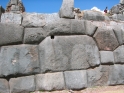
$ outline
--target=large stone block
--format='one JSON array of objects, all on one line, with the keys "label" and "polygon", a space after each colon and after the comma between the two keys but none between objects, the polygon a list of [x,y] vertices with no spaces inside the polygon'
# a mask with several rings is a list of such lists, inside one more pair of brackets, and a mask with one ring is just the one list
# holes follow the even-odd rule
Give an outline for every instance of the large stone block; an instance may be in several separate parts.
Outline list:
[{"label": "large stone block", "polygon": [[31,74],[38,73],[40,68],[39,69],[39,65],[38,52],[37,45],[16,45],[12,46],[5,46],[1,48],[0,61],[0,76],[4,76],[13,75],[15,76],[19,74],[20,75],[27,75]]},{"label": "large stone block", "polygon": [[22,15],[21,14],[11,13],[3,13],[1,17],[1,23],[11,23],[21,25],[22,21]]},{"label": "large stone block", "polygon": [[124,0],[120,0],[120,4],[124,4]]},{"label": "large stone block", "polygon": [[102,66],[94,68],[95,69],[88,69],[87,72],[88,83],[88,87],[99,86],[103,86],[108,85],[109,75],[111,70],[111,66],[106,66],[102,65]]},{"label": "large stone block", "polygon": [[35,91],[35,82],[33,74],[32,76],[21,77],[17,78],[11,78],[9,82],[10,86],[10,93],[29,93]]},{"label": "large stone block", "polygon": [[113,14],[119,14],[120,8],[119,10],[120,4],[116,4],[118,5],[114,5],[110,10],[110,13]]},{"label": "large stone block", "polygon": [[46,23],[43,15],[42,14],[34,13],[23,13],[23,18],[22,25],[25,27],[41,27],[45,26]]},{"label": "large stone block", "polygon": [[56,72],[58,73],[54,73],[40,74],[35,76],[36,80],[36,90],[45,90],[50,91],[57,90],[61,90],[65,88],[64,79],[63,72]]},{"label": "large stone block", "polygon": [[115,35],[112,29],[110,28],[105,27],[107,28],[100,27],[102,28],[98,28],[94,36],[95,39],[97,43],[100,50],[106,50],[104,51],[108,50],[111,51],[112,49],[112,51],[119,46],[119,44]]},{"label": "large stone block", "polygon": [[112,51],[100,51],[101,59],[101,64],[113,64],[114,62],[114,56]]},{"label": "large stone block", "polygon": [[19,7],[20,6],[14,5],[11,6],[11,11],[15,12],[20,10]]},{"label": "large stone block", "polygon": [[72,89],[76,90],[86,88],[87,86],[87,75],[86,70],[78,70],[80,71],[76,70],[78,71],[68,71],[64,72],[65,80],[67,90],[68,89]]},{"label": "large stone block", "polygon": [[122,14],[114,14],[113,16],[112,14],[112,19],[115,21],[124,21],[124,15]]},{"label": "large stone block", "polygon": [[89,66],[95,67],[93,66],[98,66],[100,63],[99,55],[99,51],[95,42],[91,37],[83,35],[79,35],[81,36],[55,36],[54,39],[52,39],[49,37],[48,37],[41,42],[39,46],[40,62],[41,68],[41,72],[52,71],[61,71],[73,69],[85,69],[91,67]]},{"label": "large stone block", "polygon": [[104,21],[105,19],[105,17],[101,12],[89,10],[87,10],[83,12],[83,19],[87,20],[100,21]]},{"label": "large stone block", "polygon": [[109,79],[108,84],[111,85],[119,85],[124,84],[124,65],[114,65],[111,70],[111,72],[109,76]]},{"label": "large stone block", "polygon": [[36,44],[37,44],[41,42],[46,36],[46,33],[44,29],[40,28],[25,28],[24,35],[24,43],[33,44],[31,43]]},{"label": "large stone block", "polygon": [[1,22],[1,17],[2,13],[6,12],[5,11],[4,9],[0,4],[0,20]]},{"label": "large stone block", "polygon": [[60,18],[70,18],[68,19],[73,18],[74,18],[73,7],[74,9],[74,0],[63,0],[62,6],[61,7],[59,13]]},{"label": "large stone block", "polygon": [[19,0],[11,0],[11,5],[17,5]]},{"label": "large stone block", "polygon": [[8,81],[4,79],[0,79],[0,93],[10,93],[9,90],[9,82]]},{"label": "large stone block", "polygon": [[0,46],[4,45],[13,44],[17,44],[22,43],[23,37],[23,27],[13,24],[6,24],[0,23]]},{"label": "large stone block", "polygon": [[115,50],[114,51],[114,55],[115,63],[124,63],[124,45],[120,46]]}]

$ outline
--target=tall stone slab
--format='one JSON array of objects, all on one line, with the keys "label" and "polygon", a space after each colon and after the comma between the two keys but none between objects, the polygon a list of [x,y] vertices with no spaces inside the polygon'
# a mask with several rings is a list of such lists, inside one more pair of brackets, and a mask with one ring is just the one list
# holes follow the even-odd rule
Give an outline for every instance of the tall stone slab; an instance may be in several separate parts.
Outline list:
[{"label": "tall stone slab", "polygon": [[67,18],[72,19],[73,18],[74,20],[74,15],[73,11],[74,5],[74,0],[63,0],[62,6],[61,7],[59,13],[60,18]]},{"label": "tall stone slab", "polygon": [[99,55],[99,51],[97,46],[94,40],[90,37],[85,35],[79,35],[81,36],[74,35],[76,36],[55,36],[54,39],[51,39],[51,37],[48,37],[41,42],[39,46],[40,61],[41,71],[41,72],[58,71],[72,70],[77,69],[85,69],[91,67],[98,66],[100,64]]},{"label": "tall stone slab", "polygon": [[4,46],[1,48],[0,61],[0,74],[1,78],[3,76],[7,76],[11,75],[15,76],[20,75],[28,75],[32,74],[39,73],[40,68],[39,67],[38,51],[38,49],[37,45],[15,45],[13,46]]},{"label": "tall stone slab", "polygon": [[5,79],[0,79],[0,93],[10,93],[9,90],[9,82]]},{"label": "tall stone slab", "polygon": [[6,12],[5,11],[4,9],[0,4],[0,20],[1,22],[1,17],[2,13]]}]

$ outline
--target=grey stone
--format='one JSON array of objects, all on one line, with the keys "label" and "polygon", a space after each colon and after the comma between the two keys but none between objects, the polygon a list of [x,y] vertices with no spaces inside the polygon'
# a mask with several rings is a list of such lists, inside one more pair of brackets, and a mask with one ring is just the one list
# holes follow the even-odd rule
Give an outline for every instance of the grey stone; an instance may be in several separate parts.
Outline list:
[{"label": "grey stone", "polygon": [[35,44],[40,43],[46,36],[46,31],[45,33],[44,29],[40,28],[25,28],[24,41],[24,43],[33,44],[31,43]]},{"label": "grey stone", "polygon": [[119,10],[121,10],[119,8],[120,4],[116,5],[115,5],[110,9],[110,13],[113,14],[119,14]]},{"label": "grey stone", "polygon": [[124,63],[124,45],[123,45],[121,46],[120,46],[115,50],[114,51],[115,63]]},{"label": "grey stone", "polygon": [[83,19],[87,20],[100,21],[104,21],[105,19],[104,15],[100,12],[97,11],[88,10],[84,11],[83,18]]},{"label": "grey stone", "polygon": [[6,24],[0,23],[0,45],[16,44],[22,43],[23,37],[23,27],[19,26],[20,25],[10,24]]},{"label": "grey stone", "polygon": [[91,66],[96,66],[100,64],[99,53],[98,47],[97,46],[94,40],[91,37],[84,35],[77,36],[79,35],[75,36],[55,36],[54,39],[52,39],[49,37],[48,37],[41,42],[39,46],[40,62],[41,68],[41,72],[54,71],[63,71],[71,69],[85,69],[90,67]]},{"label": "grey stone", "polygon": [[41,27],[45,26],[46,23],[43,15],[42,14],[34,13],[23,13],[23,18],[22,25],[25,27]]},{"label": "grey stone", "polygon": [[12,5],[11,7],[11,11],[19,11],[19,6],[15,5]]},{"label": "grey stone", "polygon": [[63,72],[58,72],[56,73],[52,73],[40,74],[35,76],[36,80],[36,90],[45,90],[50,91],[57,90],[61,90],[65,88],[64,79]]},{"label": "grey stone", "polygon": [[120,4],[124,4],[124,0],[120,0]]},{"label": "grey stone", "polygon": [[114,65],[111,70],[111,72],[109,76],[108,86],[109,85],[117,85],[124,84],[124,65]]},{"label": "grey stone", "polygon": [[37,45],[16,45],[12,46],[4,46],[1,48],[0,61],[0,76],[4,76],[13,75],[15,76],[19,74],[22,75],[27,75],[36,73],[40,72],[39,69],[40,71],[39,65],[38,52]]},{"label": "grey stone", "polygon": [[113,16],[112,14],[112,19],[116,21],[121,20],[119,21],[124,21],[124,15],[122,14],[114,14]]},{"label": "grey stone", "polygon": [[11,5],[17,5],[18,4],[18,0],[11,0]]},{"label": "grey stone", "polygon": [[97,67],[93,69],[88,69],[87,72],[88,83],[88,87],[99,86],[104,86],[108,85],[109,75],[111,71],[111,66],[100,65],[102,66],[98,67]]},{"label": "grey stone", "polygon": [[8,81],[4,79],[0,79],[0,93],[10,93],[9,90],[9,82]]},{"label": "grey stone", "polygon": [[101,59],[101,64],[113,64],[114,62],[114,56],[112,51],[100,51]]},{"label": "grey stone", "polygon": [[74,5],[74,0],[63,0],[62,6],[61,7],[59,13],[60,18],[70,18],[68,19],[73,18],[74,20],[74,15],[73,11]]},{"label": "grey stone", "polygon": [[33,74],[32,76],[28,76],[16,78],[11,78],[9,82],[10,86],[10,93],[29,93],[35,91],[35,82]]},{"label": "grey stone", "polygon": [[5,11],[4,9],[0,4],[0,20],[1,22],[1,17],[2,13],[6,12]]},{"label": "grey stone", "polygon": [[71,89],[76,90],[82,89],[87,87],[87,74],[86,70],[78,70],[80,71],[76,70],[78,71],[68,71],[64,72],[65,79],[66,87],[67,89]]},{"label": "grey stone", "polygon": [[90,36],[93,36],[98,27],[94,25],[93,24],[93,23],[89,21],[85,21],[86,34]]},{"label": "grey stone", "polygon": [[22,15],[21,14],[11,13],[4,13],[3,15],[2,13],[1,19],[1,23],[11,23],[21,25],[22,21]]},{"label": "grey stone", "polygon": [[113,50],[111,51],[115,50],[115,47],[116,49],[119,45],[119,44],[115,35],[112,28],[110,27],[111,28],[103,27],[99,27],[93,37],[94,37],[97,43],[100,50],[104,50],[107,51],[105,50],[109,51]]}]

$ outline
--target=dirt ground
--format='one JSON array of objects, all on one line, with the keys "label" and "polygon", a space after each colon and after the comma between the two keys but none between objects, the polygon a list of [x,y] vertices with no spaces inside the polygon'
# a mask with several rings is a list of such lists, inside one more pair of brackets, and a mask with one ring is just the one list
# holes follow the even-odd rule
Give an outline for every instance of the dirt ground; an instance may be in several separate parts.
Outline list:
[{"label": "dirt ground", "polygon": [[124,85],[120,85],[116,86],[107,86],[97,87],[99,86],[95,87],[89,88],[83,90],[77,91],[69,90],[55,91],[50,92],[40,91],[32,92],[35,93],[124,93]]}]

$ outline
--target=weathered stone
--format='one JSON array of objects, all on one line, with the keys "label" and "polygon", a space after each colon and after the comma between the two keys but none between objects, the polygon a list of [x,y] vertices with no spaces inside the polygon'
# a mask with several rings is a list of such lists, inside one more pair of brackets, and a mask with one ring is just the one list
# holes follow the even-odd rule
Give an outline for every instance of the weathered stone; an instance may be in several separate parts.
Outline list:
[{"label": "weathered stone", "polygon": [[65,80],[67,90],[68,89],[72,89],[76,90],[86,88],[87,86],[87,75],[86,70],[81,70],[77,71],[68,71],[64,72]]},{"label": "weathered stone", "polygon": [[29,93],[35,91],[35,82],[33,74],[32,76],[21,77],[17,78],[11,78],[9,82],[10,86],[10,93]]},{"label": "weathered stone", "polygon": [[116,21],[120,20],[118,21],[124,21],[124,15],[122,14],[114,14],[113,16],[112,14],[112,19]]},{"label": "weathered stone", "polygon": [[36,44],[41,42],[46,36],[46,32],[41,28],[25,28],[24,41],[24,43],[32,44],[30,43]]},{"label": "weathered stone", "polygon": [[114,62],[114,56],[112,51],[100,51],[101,59],[101,64],[113,64]]},{"label": "weathered stone", "polygon": [[4,9],[0,4],[0,20],[1,22],[1,17],[2,13],[6,12],[5,11]]},{"label": "weathered stone", "polygon": [[109,75],[109,79],[108,84],[111,85],[117,85],[124,84],[124,65],[114,65],[111,70],[111,73]]},{"label": "weathered stone", "polygon": [[37,45],[16,45],[12,46],[4,46],[1,48],[0,61],[0,76],[4,76],[13,75],[15,76],[19,74],[22,75],[27,75],[37,73],[39,72],[39,67],[38,52]]},{"label": "weathered stone", "polygon": [[124,63],[124,45],[123,45],[121,46],[120,46],[115,50],[114,51],[115,63]]},{"label": "weathered stone", "polygon": [[35,76],[36,78],[36,90],[45,90],[50,91],[57,90],[61,90],[65,88],[64,79],[63,73],[61,72],[56,72],[58,73],[54,73],[40,74]]},{"label": "weathered stone", "polygon": [[106,66],[102,65],[104,66],[97,67],[93,69],[88,69],[87,72],[88,84],[87,82],[88,86],[88,87],[99,86],[103,86],[108,85],[108,81],[110,72],[111,70],[111,66]]},{"label": "weathered stone", "polygon": [[89,21],[85,21],[86,34],[90,36],[93,36],[98,27],[94,25],[93,24],[93,23]]},{"label": "weathered stone", "polygon": [[83,19],[87,20],[100,21],[104,21],[105,19],[104,15],[100,12],[97,11],[88,10],[84,11],[83,18]]},{"label": "weathered stone", "polygon": [[116,5],[115,5],[110,9],[110,13],[113,14],[119,14],[119,8],[120,4]]},{"label": "weathered stone", "polygon": [[68,19],[73,18],[74,18],[73,7],[74,9],[74,0],[63,0],[62,6],[61,7],[59,13],[60,18],[70,18]]},{"label": "weathered stone", "polygon": [[100,50],[109,50],[109,51],[113,50],[119,46],[119,44],[116,37],[115,36],[115,35],[112,29],[108,28],[106,28],[100,27],[102,28],[98,28],[94,36],[95,39],[97,43]]},{"label": "weathered stone", "polygon": [[46,22],[45,23],[44,16],[42,14],[34,13],[23,13],[23,18],[22,25],[25,27],[41,27],[45,26]]},{"label": "weathered stone", "polygon": [[18,4],[18,0],[9,0],[11,1],[11,5],[17,5]]},{"label": "weathered stone", "polygon": [[124,0],[120,0],[120,4],[124,4]]},{"label": "weathered stone", "polygon": [[11,7],[11,11],[19,11],[19,6],[15,5],[12,5]]},{"label": "weathered stone", "polygon": [[21,25],[22,21],[22,15],[21,14],[11,13],[4,13],[3,15],[2,13],[1,19],[1,23],[11,23]]},{"label": "weathered stone", "polygon": [[4,79],[0,79],[0,93],[10,93],[9,90],[9,85],[8,81]]},{"label": "weathered stone", "polygon": [[13,24],[6,24],[0,23],[0,45],[14,44],[17,44],[22,43],[23,37],[23,27]]},{"label": "weathered stone", "polygon": [[85,69],[90,67],[91,66],[96,66],[100,64],[99,53],[99,51],[96,44],[92,38],[88,36],[82,35],[78,36],[55,36],[54,39],[52,39],[49,37],[48,37],[41,42],[39,46],[40,61],[41,69],[42,72],[51,71],[63,71],[71,69]]}]

